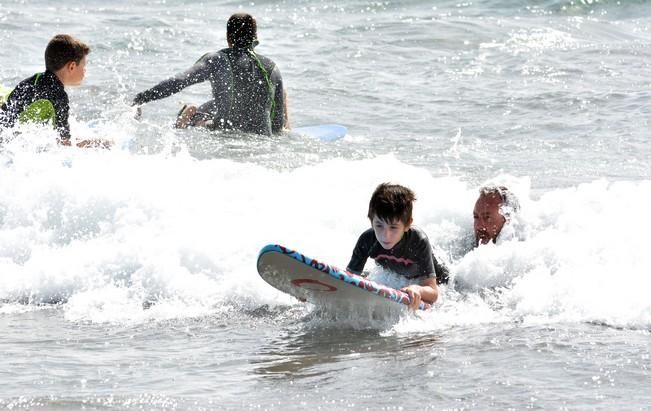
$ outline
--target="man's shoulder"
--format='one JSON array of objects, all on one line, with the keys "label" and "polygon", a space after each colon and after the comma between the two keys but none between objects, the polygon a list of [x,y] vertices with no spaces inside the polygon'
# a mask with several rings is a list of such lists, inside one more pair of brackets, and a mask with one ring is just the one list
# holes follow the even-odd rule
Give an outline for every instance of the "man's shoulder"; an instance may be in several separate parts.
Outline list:
[{"label": "man's shoulder", "polygon": [[227,63],[228,59],[227,52],[228,49],[222,49],[222,50],[211,52],[206,53],[199,58],[195,64],[203,63],[210,65],[221,65]]},{"label": "man's shoulder", "polygon": [[274,69],[276,66],[275,62],[270,58],[264,55],[260,54],[256,52],[256,55],[262,64],[270,70],[270,71]]}]

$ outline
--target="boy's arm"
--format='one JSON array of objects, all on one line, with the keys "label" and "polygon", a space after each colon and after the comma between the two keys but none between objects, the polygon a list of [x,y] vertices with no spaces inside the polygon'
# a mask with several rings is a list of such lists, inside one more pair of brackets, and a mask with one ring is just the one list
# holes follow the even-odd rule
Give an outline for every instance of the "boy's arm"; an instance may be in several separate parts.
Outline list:
[{"label": "boy's arm", "polygon": [[55,115],[55,127],[60,137],[58,141],[63,145],[70,145],[71,136],[69,122],[69,102],[66,94],[60,98],[56,98],[54,101]]},{"label": "boy's arm", "polygon": [[211,57],[207,54],[201,58],[188,70],[161,82],[155,86],[136,95],[133,101],[133,105],[141,105],[151,101],[168,97],[191,85],[207,80],[210,76],[210,69]]},{"label": "boy's arm", "polygon": [[438,299],[438,289],[436,275],[436,269],[431,245],[426,235],[420,231],[416,231],[419,237],[419,243],[417,247],[417,253],[415,257],[419,268],[419,274],[426,278],[419,284],[413,284],[402,289],[405,292],[410,296],[411,302],[409,306],[411,310],[416,310],[422,301],[432,304]]},{"label": "boy's arm", "polygon": [[[368,231],[360,236],[353,251],[350,261],[347,266],[346,270],[351,272],[355,274],[361,275],[364,268],[366,262],[369,256],[369,249],[370,251]],[[373,230],[370,230],[372,235],[374,236]]]},{"label": "boy's arm", "polygon": [[409,307],[412,310],[417,310],[422,300],[423,301],[432,304],[436,302],[438,298],[438,287],[435,278],[427,278],[422,281],[420,285],[414,284],[403,288],[402,290],[408,294],[411,300]]},{"label": "boy's arm", "polygon": [[[71,146],[72,142],[69,121],[69,103],[67,96],[64,98],[58,99],[54,102],[56,121],[55,127],[60,136],[58,140],[59,144],[66,146]],[[100,139],[87,139],[76,142],[75,146],[82,148],[110,148],[113,143],[112,141]]]}]

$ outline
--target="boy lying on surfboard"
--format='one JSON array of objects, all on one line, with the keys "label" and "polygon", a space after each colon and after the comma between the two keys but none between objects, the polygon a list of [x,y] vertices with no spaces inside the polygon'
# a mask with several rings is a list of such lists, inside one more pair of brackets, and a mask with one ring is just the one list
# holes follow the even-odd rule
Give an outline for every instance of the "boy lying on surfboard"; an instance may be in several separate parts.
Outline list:
[{"label": "boy lying on surfboard", "polygon": [[438,263],[432,252],[432,248],[426,234],[418,228],[412,226],[412,217],[413,203],[416,198],[413,191],[401,185],[383,183],[378,186],[373,194],[369,204],[368,215],[372,227],[360,235],[346,270],[360,275],[369,257],[374,259],[376,263],[385,268],[416,282],[402,289],[411,299],[410,310],[416,310],[422,301],[432,304],[438,299],[437,277],[439,283],[447,281],[448,273],[447,268]]},{"label": "boy lying on surfboard", "polygon": [[[0,86],[0,129],[11,128],[18,123],[49,123],[59,134],[58,143],[69,147],[72,141],[69,122],[69,99],[64,87],[80,85],[85,76],[86,68],[86,57],[90,52],[90,48],[84,43],[70,35],[60,34],[53,37],[49,42],[45,50],[45,72],[40,72],[22,81],[12,90]],[[110,148],[113,141],[98,139],[76,141],[78,147],[93,147]]]}]

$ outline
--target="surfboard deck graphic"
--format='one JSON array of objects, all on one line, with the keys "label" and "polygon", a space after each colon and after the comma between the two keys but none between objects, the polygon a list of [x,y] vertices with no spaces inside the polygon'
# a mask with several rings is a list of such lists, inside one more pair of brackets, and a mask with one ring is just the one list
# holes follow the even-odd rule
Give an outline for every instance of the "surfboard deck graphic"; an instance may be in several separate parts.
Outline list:
[{"label": "surfboard deck graphic", "polygon": [[[349,304],[382,305],[398,303],[407,306],[410,301],[409,296],[400,290],[385,286],[362,277],[308,257],[298,252],[279,245],[270,244],[264,247],[260,252],[257,263],[257,268],[261,277],[272,286],[303,301],[307,301],[316,304]],[[421,303],[419,309],[424,310],[431,308],[431,304]]]},{"label": "surfboard deck graphic", "polygon": [[322,124],[324,125],[305,126],[291,129],[291,132],[325,141],[334,141],[343,138],[347,133],[347,128],[344,126],[336,124]]}]

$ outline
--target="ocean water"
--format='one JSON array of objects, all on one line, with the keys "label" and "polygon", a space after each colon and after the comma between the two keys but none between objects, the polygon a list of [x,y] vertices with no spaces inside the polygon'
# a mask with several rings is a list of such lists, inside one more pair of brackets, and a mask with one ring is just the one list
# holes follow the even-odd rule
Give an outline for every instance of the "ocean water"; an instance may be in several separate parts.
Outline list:
[{"label": "ocean water", "polygon": [[[651,256],[646,245],[651,228],[651,143],[648,137],[651,87],[651,2],[642,0],[356,1],[86,1],[0,1],[0,83],[11,86],[43,68],[42,53],[51,35],[67,31],[91,45],[85,84],[69,90],[73,136],[110,138],[116,143],[111,151],[56,147],[52,131],[27,126],[1,146],[0,159],[0,408],[20,410],[412,409],[649,409],[651,402]],[[338,266],[346,265],[358,235],[367,228],[366,207],[374,187],[385,180],[405,184],[417,193],[414,218],[451,270],[453,279],[432,311],[384,319],[346,312],[321,312],[270,287],[256,273],[257,252],[267,243],[279,243]],[[139,121],[129,103],[136,93],[190,66],[202,54],[225,47],[225,21],[237,10],[257,15],[260,41],[257,51],[277,61],[287,86],[292,126],[337,122],[347,126],[350,134],[338,142],[324,143],[293,135],[264,137],[172,129],[173,118],[183,104],[209,100],[207,83],[145,106]],[[523,205],[510,240],[472,250],[472,210],[479,186],[488,182],[508,185]]]}]

